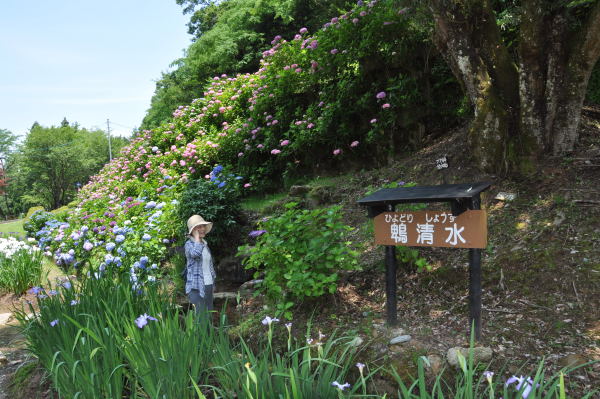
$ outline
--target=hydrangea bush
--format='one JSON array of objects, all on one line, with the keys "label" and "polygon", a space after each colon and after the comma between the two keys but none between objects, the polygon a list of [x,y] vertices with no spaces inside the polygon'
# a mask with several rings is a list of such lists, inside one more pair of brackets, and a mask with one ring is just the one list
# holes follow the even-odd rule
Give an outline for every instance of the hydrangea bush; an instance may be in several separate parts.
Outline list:
[{"label": "hydrangea bush", "polygon": [[[293,38],[274,37],[272,48],[264,52],[259,69],[253,73],[215,76],[199,98],[175,111],[172,121],[155,129],[140,131],[125,148],[80,190],[77,200],[65,220],[47,219],[33,235],[40,240],[40,246],[64,268],[80,268],[97,259],[103,268],[110,265],[126,270],[148,269],[146,265],[159,264],[166,254],[168,246],[181,238],[183,219],[179,206],[183,194],[190,181],[212,181],[211,172],[216,165],[222,165],[235,175],[238,194],[280,187],[282,180],[311,170],[319,165],[335,164],[345,159],[379,158],[397,150],[397,139],[408,142],[399,131],[415,131],[411,109],[429,108],[418,105],[433,98],[448,102],[438,95],[423,100],[416,90],[419,83],[407,61],[423,55],[418,45],[424,34],[413,24],[410,10],[398,8],[398,2],[391,0],[374,0],[367,3],[359,1],[353,9],[334,18],[315,33],[301,27]],[[387,73],[372,75],[374,62],[387,64]],[[221,182],[208,187],[214,190],[231,190],[233,186],[222,187]]]}]

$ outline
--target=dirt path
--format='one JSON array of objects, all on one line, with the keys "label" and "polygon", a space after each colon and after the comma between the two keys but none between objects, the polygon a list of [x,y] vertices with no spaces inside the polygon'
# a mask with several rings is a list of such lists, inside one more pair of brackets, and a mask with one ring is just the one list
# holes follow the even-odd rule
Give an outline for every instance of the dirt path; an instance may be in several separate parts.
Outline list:
[{"label": "dirt path", "polygon": [[25,350],[23,338],[18,329],[18,322],[12,317],[12,313],[0,313],[0,399],[9,399],[9,387],[10,378],[17,368],[27,360],[27,351]]}]

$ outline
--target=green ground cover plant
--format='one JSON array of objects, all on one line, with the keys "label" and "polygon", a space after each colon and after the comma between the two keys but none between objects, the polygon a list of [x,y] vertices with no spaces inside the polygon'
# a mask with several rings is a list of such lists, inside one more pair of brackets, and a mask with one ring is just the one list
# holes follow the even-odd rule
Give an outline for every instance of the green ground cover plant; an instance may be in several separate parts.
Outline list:
[{"label": "green ground cover plant", "polygon": [[273,302],[279,312],[283,313],[287,318],[291,318],[290,308],[295,304],[307,298],[316,298],[328,293],[333,293],[336,289],[340,271],[358,269],[358,253],[353,249],[350,242],[345,240],[346,234],[352,229],[344,224],[340,206],[311,210],[296,209],[297,203],[286,203],[287,210],[280,216],[267,219],[259,224],[259,230],[249,233],[256,238],[256,245],[240,247],[240,253],[250,255],[245,261],[245,268],[256,270],[255,277],[265,274],[260,290]]}]

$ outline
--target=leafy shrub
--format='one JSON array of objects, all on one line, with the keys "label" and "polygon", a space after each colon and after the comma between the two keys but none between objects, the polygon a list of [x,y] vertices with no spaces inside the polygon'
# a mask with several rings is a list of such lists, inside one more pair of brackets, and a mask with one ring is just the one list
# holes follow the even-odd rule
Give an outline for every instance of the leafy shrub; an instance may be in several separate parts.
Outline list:
[{"label": "leafy shrub", "polygon": [[236,231],[238,226],[241,205],[240,198],[240,188],[239,177],[227,172],[222,166],[217,165],[210,174],[208,179],[199,179],[190,182],[180,198],[179,215],[182,222],[182,235],[187,236],[186,222],[189,217],[195,214],[201,215],[206,220],[214,223],[209,236],[212,250],[221,253],[231,247],[230,242]]},{"label": "leafy shrub", "polygon": [[261,232],[254,247],[246,246],[240,248],[240,253],[251,254],[245,261],[245,266],[256,270],[255,277],[264,272],[264,280],[261,287],[269,299],[276,303],[278,310],[285,312],[286,317],[291,317],[289,310],[295,301],[316,297],[335,292],[340,270],[355,270],[359,268],[357,261],[358,253],[351,249],[351,243],[344,240],[346,233],[353,228],[342,224],[341,206],[311,210],[300,210],[295,208],[296,203],[288,203],[286,211],[279,217],[268,219],[260,224]]},{"label": "leafy shrub", "polygon": [[29,288],[40,283],[42,279],[43,265],[43,256],[40,250],[34,247],[28,245],[11,237],[7,239],[0,238],[0,291],[13,293],[19,295],[23,293]]},{"label": "leafy shrub", "polygon": [[45,211],[44,207],[42,206],[33,206],[35,207],[30,207],[26,215],[26,219],[29,219],[35,212],[40,211]]},{"label": "leafy shrub", "polygon": [[69,210],[69,206],[63,206],[61,207],[50,211],[50,212],[55,215],[56,218],[60,220],[66,220],[66,219],[68,216]]},{"label": "leafy shrub", "polygon": [[[56,220],[56,215],[52,214],[54,213],[47,212],[41,207],[35,207],[40,209],[35,210],[30,216],[28,212],[27,220],[23,223],[23,227],[28,237],[35,237],[37,232],[41,230],[45,225],[49,221]],[[31,210],[34,208],[30,208],[30,212]]]}]

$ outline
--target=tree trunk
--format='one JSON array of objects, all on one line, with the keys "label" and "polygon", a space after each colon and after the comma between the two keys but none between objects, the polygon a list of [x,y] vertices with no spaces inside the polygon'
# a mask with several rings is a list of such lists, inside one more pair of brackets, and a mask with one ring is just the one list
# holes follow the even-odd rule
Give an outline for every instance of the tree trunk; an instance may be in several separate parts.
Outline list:
[{"label": "tree trunk", "polygon": [[600,0],[593,5],[585,20],[577,26],[566,18],[569,10],[564,7],[549,8],[547,0],[522,0],[518,54],[513,58],[504,44],[489,0],[430,0],[429,4],[435,20],[435,43],[448,62],[474,107],[474,117],[469,130],[469,138],[473,154],[483,169],[494,172],[529,171],[534,165],[535,160],[547,154],[560,155],[572,151],[577,140],[581,109],[591,72],[600,55]]}]

